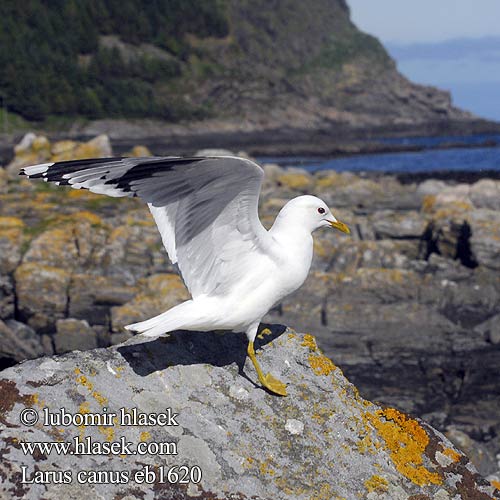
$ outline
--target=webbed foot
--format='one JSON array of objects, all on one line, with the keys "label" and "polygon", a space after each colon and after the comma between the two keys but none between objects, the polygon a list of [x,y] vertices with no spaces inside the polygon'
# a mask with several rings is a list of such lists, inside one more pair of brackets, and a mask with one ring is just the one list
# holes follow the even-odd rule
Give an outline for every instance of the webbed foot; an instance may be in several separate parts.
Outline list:
[{"label": "webbed foot", "polygon": [[286,384],[285,384],[271,375],[270,373],[264,375],[258,362],[256,358],[254,349],[253,342],[249,342],[247,352],[257,372],[258,378],[262,385],[271,392],[278,395],[283,396],[287,396],[286,388]]}]

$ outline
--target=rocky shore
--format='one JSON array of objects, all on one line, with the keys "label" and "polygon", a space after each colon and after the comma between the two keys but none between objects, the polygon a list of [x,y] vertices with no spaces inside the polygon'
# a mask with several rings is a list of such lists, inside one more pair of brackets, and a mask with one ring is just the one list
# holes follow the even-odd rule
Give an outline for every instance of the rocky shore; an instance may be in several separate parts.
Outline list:
[{"label": "rocky shore", "polygon": [[[381,175],[376,177],[323,171],[313,175],[301,170],[265,165],[266,178],[262,194],[261,219],[269,227],[279,209],[291,197],[311,192],[326,200],[336,216],[352,228],[351,238],[325,231],[317,232],[312,273],[302,288],[266,317],[268,323],[285,323],[298,330],[316,334],[320,346],[359,388],[362,395],[423,417],[466,451],[483,476],[497,473],[500,448],[500,278],[500,181],[486,178],[470,183],[434,180],[400,182],[396,177]],[[42,137],[31,136],[17,147],[14,161],[0,172],[0,363],[4,369],[24,359],[115,345],[130,338],[122,326],[159,313],[187,298],[187,292],[168,260],[155,225],[145,206],[132,199],[113,199],[21,179],[16,175],[21,166],[49,160],[111,155],[111,144],[104,136],[84,144],[71,141],[52,143]],[[129,154],[146,155],[146,149],[137,149]]]},{"label": "rocky shore", "polygon": [[[458,498],[476,500],[500,498],[499,483],[486,481],[457,447],[429,425],[392,407],[382,407],[361,397],[335,364],[320,352],[312,335],[303,335],[276,325],[271,333],[258,340],[258,350],[262,364],[288,382],[289,396],[280,399],[256,386],[245,351],[245,334],[181,332],[146,343],[137,343],[137,337],[119,346],[38,359],[7,369],[0,374],[2,401],[0,405],[0,494],[7,498],[91,498],[252,499],[300,500],[346,498],[366,498],[371,500],[440,499]],[[72,446],[65,453],[25,452],[29,443],[53,443]],[[98,453],[113,445],[113,453]]]}]

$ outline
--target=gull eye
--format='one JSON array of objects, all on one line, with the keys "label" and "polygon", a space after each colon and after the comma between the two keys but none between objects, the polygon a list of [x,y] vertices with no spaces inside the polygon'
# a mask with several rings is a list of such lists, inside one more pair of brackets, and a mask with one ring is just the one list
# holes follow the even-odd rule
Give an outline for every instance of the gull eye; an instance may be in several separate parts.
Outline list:
[{"label": "gull eye", "polygon": [[319,214],[324,214],[326,212],[324,208],[323,207],[319,207],[317,210]]}]

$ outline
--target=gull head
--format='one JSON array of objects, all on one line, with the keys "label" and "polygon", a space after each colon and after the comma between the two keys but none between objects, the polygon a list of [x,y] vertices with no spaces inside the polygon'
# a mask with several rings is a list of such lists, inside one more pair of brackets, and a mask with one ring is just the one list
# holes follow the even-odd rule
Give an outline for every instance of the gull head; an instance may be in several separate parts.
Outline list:
[{"label": "gull head", "polygon": [[317,197],[309,195],[303,195],[290,200],[281,210],[277,218],[277,222],[283,223],[287,223],[294,226],[300,225],[312,233],[314,231],[322,227],[331,227],[350,235],[350,231],[347,225],[337,220],[324,201]]}]

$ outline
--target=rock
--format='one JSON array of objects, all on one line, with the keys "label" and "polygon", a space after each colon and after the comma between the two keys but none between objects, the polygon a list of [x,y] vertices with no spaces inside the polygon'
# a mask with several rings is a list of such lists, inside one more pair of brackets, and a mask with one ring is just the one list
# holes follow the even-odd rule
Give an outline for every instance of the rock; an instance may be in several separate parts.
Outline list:
[{"label": "rock", "polygon": [[38,136],[31,132],[24,136],[20,143],[14,149],[15,157],[6,168],[8,173],[11,178],[16,179],[19,172],[20,168],[27,166],[50,161],[56,162],[74,159],[78,159],[98,157],[108,157],[112,156],[112,150],[108,135],[103,134],[96,137],[87,142],[83,143],[69,140],[60,141],[51,145],[48,139],[43,136]]},{"label": "rock", "polygon": [[475,330],[483,335],[485,340],[490,343],[495,345],[500,344],[500,314],[498,314],[489,318],[489,319],[475,327]]},{"label": "rock", "polygon": [[14,147],[15,158],[6,167],[7,172],[11,178],[16,178],[19,172],[22,167],[44,162],[50,159],[51,154],[50,149],[50,143],[46,137],[37,135],[29,131],[22,139],[19,144]]},{"label": "rock", "polygon": [[15,307],[14,285],[10,276],[0,276],[0,318],[7,319],[5,318],[10,318],[14,315]]},{"label": "rock", "polygon": [[71,318],[66,319],[60,319],[56,321],[56,333],[53,337],[56,353],[63,353],[75,350],[89,350],[97,347],[97,337],[96,333],[85,320],[79,320]]},{"label": "rock", "polygon": [[497,272],[500,270],[500,211],[484,209],[480,209],[473,211],[470,215],[470,250],[479,264]]},{"label": "rock", "polygon": [[123,154],[123,156],[128,157],[146,157],[153,156],[153,155],[149,149],[145,146],[141,145],[136,145],[138,146],[135,146],[129,151]]},{"label": "rock", "polygon": [[121,306],[111,308],[111,316],[112,330],[117,332],[123,329],[125,325],[148,319],[159,314],[184,301],[189,299],[189,295],[180,277],[175,274],[157,274],[144,279],[139,282],[141,292],[135,296],[133,300]]},{"label": "rock", "polygon": [[98,157],[112,157],[112,149],[111,144],[109,138],[106,134],[102,134],[98,136],[85,143],[78,144],[74,151],[74,155],[73,159],[93,158]]},{"label": "rock", "polygon": [[450,426],[445,433],[446,437],[459,449],[469,457],[471,461],[482,475],[487,476],[492,470],[496,470],[497,464],[494,456],[493,456],[479,443],[470,438],[468,435],[452,426]]},{"label": "rock", "polygon": [[[288,382],[289,397],[277,398],[252,383],[256,376],[246,355],[245,335],[179,332],[142,345],[137,337],[120,346],[30,361],[3,371],[0,381],[2,391],[0,448],[2,453],[0,492],[22,491],[23,499],[37,499],[43,487],[43,498],[125,497],[202,498],[306,499],[313,498],[422,498],[499,498],[498,490],[481,478],[464,454],[432,427],[393,408],[384,408],[363,399],[335,365],[317,349],[314,338],[275,326],[272,336],[260,344],[260,363]],[[23,442],[73,442],[77,438],[83,442],[129,442],[128,448],[113,454],[62,454],[22,453]],[[21,482],[23,467],[28,478],[47,470],[66,471],[67,484]],[[151,421],[137,427],[122,411],[164,418],[159,424]],[[63,409],[70,417],[70,425],[44,425],[46,413],[61,414]],[[32,406],[40,417],[35,425],[19,424],[22,409]],[[88,419],[105,412],[117,416],[109,425],[96,425]],[[176,475],[181,465],[186,465],[190,484],[174,484]],[[96,472],[101,473],[101,481],[88,480]],[[150,471],[151,481],[144,482],[145,471]],[[129,454],[138,449],[147,451],[139,455]],[[157,453],[163,442],[163,454]]]},{"label": "rock", "polygon": [[390,238],[399,239],[417,239],[421,238],[425,230],[427,224],[425,219],[417,212],[412,210],[403,212],[387,211],[376,211],[369,219],[373,226],[376,239],[386,239]]},{"label": "rock", "polygon": [[35,263],[23,263],[15,271],[16,290],[20,317],[36,330],[45,333],[53,328],[57,319],[64,317],[68,306],[68,290],[70,282],[70,274],[62,269]]},{"label": "rock", "polygon": [[6,170],[1,165],[0,168],[0,194],[5,194],[8,190],[8,174]]},{"label": "rock", "polygon": [[[22,344],[23,348],[30,350],[32,354],[26,357],[31,359],[48,353],[52,354],[52,350],[49,352],[45,351],[42,346],[40,336],[32,328],[25,324],[15,320],[9,319],[4,322],[9,329]],[[19,357],[19,361],[26,359],[23,357]]]},{"label": "rock", "polygon": [[41,344],[40,337],[29,327],[13,320],[4,321],[0,320],[0,369],[13,365],[23,360],[36,358],[44,354],[44,350]]},{"label": "rock", "polygon": [[0,216],[0,274],[12,273],[20,262],[22,256],[23,244],[25,239],[24,236],[25,225],[23,221],[16,217],[4,217]]},{"label": "rock", "polygon": [[470,193],[470,197],[475,207],[479,208],[483,208],[500,211],[500,182],[489,179],[482,179],[471,186]]},{"label": "rock", "polygon": [[444,181],[432,179],[428,179],[419,184],[416,190],[416,193],[419,198],[423,200],[426,196],[431,195],[436,196],[445,189],[446,189],[447,185]]},{"label": "rock", "polygon": [[311,175],[306,173],[296,173],[287,171],[277,177],[278,185],[282,187],[291,191],[306,194],[308,194],[313,184],[313,179]]}]

